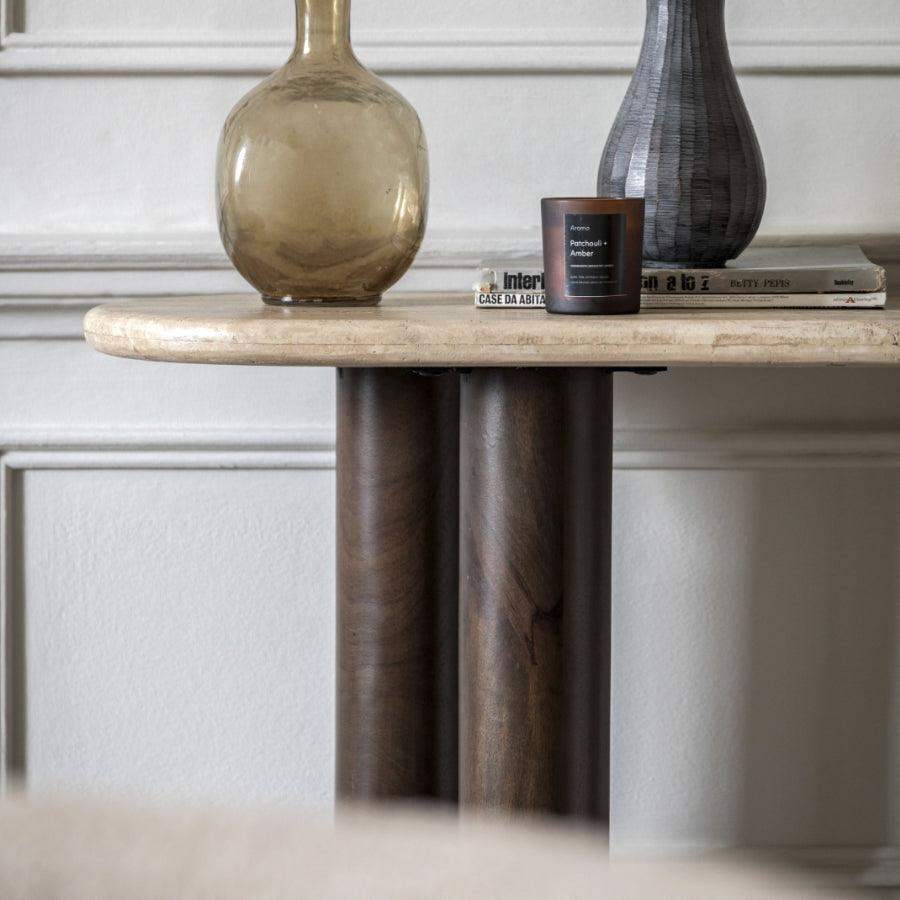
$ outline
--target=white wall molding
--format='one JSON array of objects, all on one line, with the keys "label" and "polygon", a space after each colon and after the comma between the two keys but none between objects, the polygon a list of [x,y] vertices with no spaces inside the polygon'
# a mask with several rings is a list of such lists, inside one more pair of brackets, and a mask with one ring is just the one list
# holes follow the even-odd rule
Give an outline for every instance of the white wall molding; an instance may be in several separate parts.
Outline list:
[{"label": "white wall molding", "polygon": [[[0,339],[80,337],[80,318],[89,306],[109,297],[202,293],[250,292],[250,288],[232,268],[215,232],[172,232],[125,235],[73,234],[0,235]],[[409,288],[463,290],[470,289],[478,264],[485,259],[524,259],[541,255],[541,237],[538,228],[516,229],[430,229],[405,287]],[[838,244],[860,244],[870,257],[885,265],[900,265],[900,233],[866,234],[823,233],[800,235],[761,235],[756,240],[759,245]]]},{"label": "white wall molding", "polygon": [[[0,233],[0,273],[66,271],[195,271],[229,269],[231,265],[215,231],[172,231],[168,232],[121,234],[83,233]],[[432,268],[458,264],[476,264],[487,255],[495,254],[523,258],[541,251],[541,229],[532,227],[514,229],[430,228],[415,263],[417,267]],[[759,235],[754,243],[768,246],[826,244],[860,244],[872,255],[888,261],[900,261],[900,233],[846,233],[829,231],[799,235]]]},{"label": "white wall molding", "polygon": [[[17,523],[21,508],[19,497],[21,475],[27,471],[72,470],[88,471],[99,470],[326,470],[334,468],[333,441],[323,441],[320,431],[310,430],[294,437],[289,445],[269,434],[264,438],[235,432],[222,435],[170,433],[155,441],[151,435],[142,433],[117,434],[114,438],[94,430],[89,437],[84,433],[64,433],[53,438],[48,433],[4,434],[0,441],[0,794],[4,791],[9,780],[25,774],[11,767],[24,750],[13,751],[11,741],[23,739],[12,720],[21,720],[24,698],[12,696],[10,671],[11,642],[16,637],[8,632],[11,610],[20,608],[22,600],[17,583]],[[27,759],[17,763],[27,766]]]},{"label": "white wall molding", "polygon": [[[490,74],[539,72],[620,73],[632,71],[639,52],[642,34],[639,30],[607,29],[534,29],[513,27],[506,29],[438,30],[420,29],[361,31],[354,34],[354,44],[360,58],[374,70],[387,74],[471,73]],[[45,74],[222,74],[265,74],[277,68],[291,51],[290,36],[284,33],[162,32],[25,32],[4,34],[0,54],[0,75]],[[729,41],[736,70],[746,74],[875,71],[900,72],[900,29],[868,30],[771,29],[733,30]]]},{"label": "white wall molding", "polygon": [[[22,316],[32,309],[38,318],[58,307],[60,299],[199,293],[250,292],[250,288],[233,269],[215,232],[173,232],[167,233],[123,235],[73,234],[0,235],[0,298],[36,298],[42,302],[27,308],[0,302],[0,337],[11,336],[11,328],[28,328]],[[539,229],[500,229],[496,230],[460,229],[450,230],[430,229],[413,267],[415,273],[429,272],[439,278],[441,272],[449,270],[457,278],[457,289],[471,288],[477,263],[486,258],[522,259],[542,252]],[[440,284],[453,286],[452,280]]]},{"label": "white wall molding", "polygon": [[[0,234],[0,273],[72,271],[194,271],[230,269],[231,265],[215,232],[167,232],[106,235],[94,233],[82,233]],[[449,229],[431,228],[414,265],[424,268],[436,268],[459,264],[474,265],[492,253],[521,258],[541,252],[541,236],[539,228]],[[851,233],[828,231],[801,235],[759,235],[754,243],[767,246],[830,244],[861,244],[870,255],[889,261],[900,261],[900,233]]]},{"label": "white wall molding", "polygon": [[[172,232],[105,235],[80,233],[38,234],[0,234],[0,273],[66,271],[196,271],[230,269],[231,265],[215,232]],[[486,254],[500,253],[517,255],[540,252],[541,236],[537,228],[486,230],[461,228],[452,230],[430,229],[415,264],[420,267],[440,267],[452,264],[475,264]]]},{"label": "white wall molding", "polygon": [[13,591],[12,570],[13,513],[12,508],[13,470],[5,465],[3,455],[0,451],[0,793],[5,792],[9,775],[10,710],[8,607],[8,603]]},{"label": "white wall molding", "polygon": [[30,462],[44,457],[33,457],[26,454],[44,454],[57,465],[58,455],[67,453],[86,454],[93,452],[136,452],[157,453],[154,464],[166,459],[169,453],[207,453],[226,454],[267,453],[306,454],[314,467],[332,468],[335,440],[333,428],[306,427],[300,430],[274,427],[261,430],[240,429],[158,428],[150,429],[33,427],[29,428],[0,428],[0,453],[5,452],[7,465],[24,459]]},{"label": "white wall molding", "polygon": [[[327,429],[245,431],[241,430],[108,430],[22,429],[0,431],[0,660],[0,791],[10,775],[10,743],[17,731],[9,725],[21,712],[10,692],[8,614],[23,599],[18,595],[16,538],[22,474],[29,471],[160,470],[331,470],[335,464],[333,432]],[[614,467],[618,470],[738,470],[798,468],[900,468],[900,432],[868,430],[831,432],[722,430],[714,431],[619,429],[614,436]]]},{"label": "white wall molding", "polygon": [[95,439],[93,448],[73,449],[60,446],[55,449],[21,450],[5,453],[0,458],[0,465],[11,472],[50,470],[175,470],[187,471],[202,470],[329,470],[335,468],[334,450],[320,450],[301,447],[290,450],[272,450],[259,447],[219,449],[184,449],[176,447],[149,449],[137,447],[126,449],[100,447]]},{"label": "white wall molding", "polygon": [[[283,429],[275,427],[263,430],[211,429],[89,429],[41,428],[0,430],[0,466],[13,470],[34,469],[333,469],[335,464],[334,431],[326,428]],[[778,468],[900,468],[900,432],[867,428],[839,431],[714,429],[616,429],[614,436],[614,468],[621,470],[744,470]]]},{"label": "white wall molding", "polygon": [[900,468],[900,432],[862,428],[858,430],[832,431],[809,431],[790,429],[768,431],[733,429],[712,430],[670,429],[617,429],[614,434],[614,468],[618,470],[727,470],[732,471],[797,468]]}]

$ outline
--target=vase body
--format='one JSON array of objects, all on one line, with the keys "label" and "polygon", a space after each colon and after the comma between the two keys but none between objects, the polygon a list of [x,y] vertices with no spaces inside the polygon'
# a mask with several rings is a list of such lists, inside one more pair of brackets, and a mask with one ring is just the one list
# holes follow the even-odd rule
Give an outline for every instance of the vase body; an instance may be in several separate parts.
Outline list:
[{"label": "vase body", "polygon": [[420,246],[426,225],[428,193],[428,164],[425,138],[416,111],[394,90],[368,70],[354,57],[349,36],[349,0],[297,0],[297,43],[289,62],[246,95],[227,117],[220,140],[217,161],[217,205],[220,236],[236,269],[271,303],[286,304],[318,301],[373,303],[408,270]]},{"label": "vase body", "polygon": [[645,197],[644,266],[669,268],[718,267],[738,255],[750,243],[759,226],[765,205],[766,185],[762,155],[731,64],[724,25],[724,0],[648,0],[645,35],[637,67],[607,142],[598,174],[598,196]]}]

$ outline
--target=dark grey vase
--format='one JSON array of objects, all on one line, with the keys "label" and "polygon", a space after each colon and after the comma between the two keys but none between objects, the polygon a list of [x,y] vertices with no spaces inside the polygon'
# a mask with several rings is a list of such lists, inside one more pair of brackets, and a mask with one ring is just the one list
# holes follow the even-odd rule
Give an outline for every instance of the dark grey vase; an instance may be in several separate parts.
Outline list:
[{"label": "dark grey vase", "polygon": [[739,89],[729,55],[724,23],[724,0],[647,0],[646,32],[637,67],[606,144],[598,174],[598,196],[645,198],[644,266],[653,267],[718,267],[736,256],[750,243],[760,224],[766,197],[765,171],[759,145]]}]

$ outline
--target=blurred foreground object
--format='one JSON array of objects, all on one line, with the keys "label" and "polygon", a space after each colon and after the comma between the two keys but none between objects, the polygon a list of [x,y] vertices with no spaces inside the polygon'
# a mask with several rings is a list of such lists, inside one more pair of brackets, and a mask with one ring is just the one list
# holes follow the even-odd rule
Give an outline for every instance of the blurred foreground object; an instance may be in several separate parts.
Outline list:
[{"label": "blurred foreground object", "polygon": [[106,900],[110,898],[217,898],[344,897],[348,898],[493,897],[540,898],[726,898],[821,897],[829,893],[823,887],[760,867],[719,862],[672,862],[608,861],[605,837],[600,831],[578,831],[547,821],[460,820],[451,814],[413,808],[339,811],[335,820],[287,809],[149,808],[124,803],[14,798],[0,802],[0,896],[7,900]]}]

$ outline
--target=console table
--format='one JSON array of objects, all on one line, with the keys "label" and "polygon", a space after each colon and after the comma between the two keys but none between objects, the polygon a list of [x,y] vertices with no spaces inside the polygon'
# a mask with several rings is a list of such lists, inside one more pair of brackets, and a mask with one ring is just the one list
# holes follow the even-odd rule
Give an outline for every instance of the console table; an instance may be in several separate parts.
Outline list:
[{"label": "console table", "polygon": [[635,316],[591,317],[551,316],[540,310],[476,310],[468,294],[388,296],[378,307],[315,306],[280,310],[247,296],[148,299],[97,307],[85,317],[85,334],[92,347],[111,355],[156,361],[261,365],[332,366],[337,368],[337,514],[338,616],[337,791],[345,799],[432,797],[478,806],[553,811],[600,820],[608,817],[612,382],[615,370],[652,372],[670,366],[900,365],[900,310],[746,311],[719,310],[651,311]]}]

